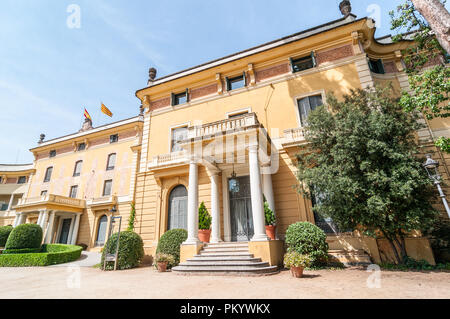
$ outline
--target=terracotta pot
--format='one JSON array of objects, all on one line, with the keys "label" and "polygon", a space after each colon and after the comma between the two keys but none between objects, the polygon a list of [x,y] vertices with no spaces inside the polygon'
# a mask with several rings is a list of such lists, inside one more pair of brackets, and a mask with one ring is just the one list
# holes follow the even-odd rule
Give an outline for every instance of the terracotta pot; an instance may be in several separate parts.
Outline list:
[{"label": "terracotta pot", "polygon": [[275,240],[276,232],[276,226],[274,225],[266,225],[265,227],[266,231],[266,235],[272,240]]},{"label": "terracotta pot", "polygon": [[293,277],[297,278],[301,278],[303,276],[303,272],[304,268],[302,267],[290,267],[291,273]]},{"label": "terracotta pot", "polygon": [[211,242],[210,241],[211,231],[210,229],[206,230],[202,229],[199,229],[198,233],[198,237],[200,241],[207,243]]},{"label": "terracotta pot", "polygon": [[167,268],[167,266],[168,262],[157,262],[157,266],[158,272],[166,272]]}]

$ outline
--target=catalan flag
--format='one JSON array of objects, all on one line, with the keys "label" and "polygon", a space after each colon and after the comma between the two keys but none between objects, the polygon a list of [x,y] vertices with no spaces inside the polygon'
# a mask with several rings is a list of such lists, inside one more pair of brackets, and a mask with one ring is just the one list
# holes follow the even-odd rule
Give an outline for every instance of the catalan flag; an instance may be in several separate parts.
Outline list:
[{"label": "catalan flag", "polygon": [[86,118],[92,121],[92,119],[90,115],[86,109],[84,109],[84,114],[85,118]]},{"label": "catalan flag", "polygon": [[113,114],[102,102],[101,105],[101,111],[108,116],[111,117],[113,116]]}]

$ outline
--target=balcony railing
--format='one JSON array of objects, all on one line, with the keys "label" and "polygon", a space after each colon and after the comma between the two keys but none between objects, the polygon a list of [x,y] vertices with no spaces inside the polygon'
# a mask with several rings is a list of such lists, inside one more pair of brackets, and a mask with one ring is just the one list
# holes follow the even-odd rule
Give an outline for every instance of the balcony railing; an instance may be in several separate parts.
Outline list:
[{"label": "balcony railing", "polygon": [[188,129],[188,139],[197,139],[205,136],[209,136],[217,134],[225,134],[229,132],[252,127],[259,126],[259,122],[255,113],[248,113],[241,116],[231,118],[215,122],[209,123],[199,126],[193,126]]},{"label": "balcony railing", "polygon": [[183,163],[187,161],[187,153],[186,151],[182,151],[180,152],[176,152],[165,154],[161,154],[153,157],[153,161],[149,164],[149,168],[151,168],[170,165]]},{"label": "balcony railing", "polygon": [[92,207],[107,205],[113,205],[117,204],[117,196],[113,195],[109,196],[104,196],[96,198],[92,198],[92,199],[86,201],[86,205]]},{"label": "balcony railing", "polygon": [[18,203],[15,207],[28,206],[44,204],[57,204],[67,206],[71,206],[75,207],[84,208],[85,206],[85,200],[84,200],[57,195],[47,194],[47,195],[36,197],[23,198],[19,199]]},{"label": "balcony railing", "polygon": [[284,131],[284,137],[283,146],[289,146],[298,144],[303,143],[306,141],[304,132],[304,128],[293,128]]}]

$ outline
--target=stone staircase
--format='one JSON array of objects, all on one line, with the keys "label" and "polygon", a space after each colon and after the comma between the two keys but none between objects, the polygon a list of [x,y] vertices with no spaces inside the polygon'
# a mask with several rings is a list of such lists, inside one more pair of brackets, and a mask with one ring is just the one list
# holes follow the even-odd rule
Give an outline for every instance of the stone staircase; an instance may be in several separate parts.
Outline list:
[{"label": "stone staircase", "polygon": [[249,276],[256,276],[276,274],[280,271],[277,266],[270,266],[268,262],[264,262],[259,258],[255,258],[254,255],[249,253],[248,243],[244,242],[234,243],[236,242],[225,242],[216,244],[206,244],[199,254],[194,256],[186,261],[173,268],[172,271],[178,274],[226,275]]},{"label": "stone staircase", "polygon": [[346,266],[356,265],[359,266],[372,264],[372,262],[369,255],[362,249],[357,249],[359,250],[329,250],[329,255],[330,255],[336,260],[337,260],[342,263]]}]

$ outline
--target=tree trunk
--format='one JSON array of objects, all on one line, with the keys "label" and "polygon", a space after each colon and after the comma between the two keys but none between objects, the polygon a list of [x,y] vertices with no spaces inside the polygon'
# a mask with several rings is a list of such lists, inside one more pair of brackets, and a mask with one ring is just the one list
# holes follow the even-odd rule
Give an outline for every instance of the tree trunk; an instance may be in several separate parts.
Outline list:
[{"label": "tree trunk", "polygon": [[425,18],[436,35],[436,37],[442,47],[450,54],[450,14],[439,0],[411,0],[414,5],[415,9]]}]

